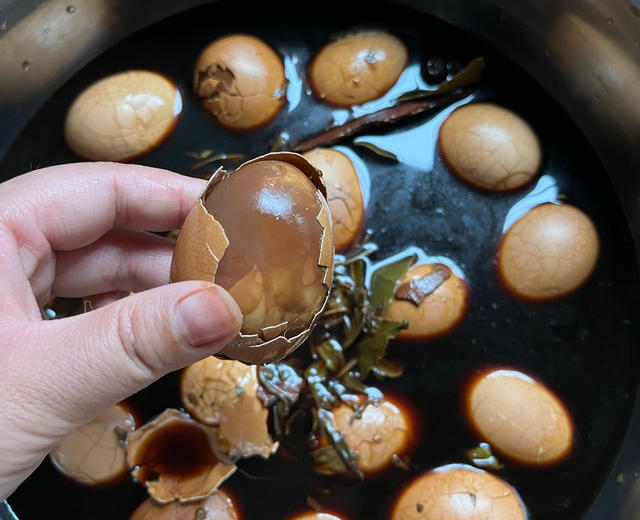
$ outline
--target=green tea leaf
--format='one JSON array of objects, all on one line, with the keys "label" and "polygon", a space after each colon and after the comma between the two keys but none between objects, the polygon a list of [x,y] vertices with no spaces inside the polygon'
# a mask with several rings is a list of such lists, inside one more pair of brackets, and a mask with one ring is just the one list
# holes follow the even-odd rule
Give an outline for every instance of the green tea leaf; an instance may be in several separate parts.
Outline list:
[{"label": "green tea leaf", "polygon": [[316,350],[318,355],[324,362],[328,370],[335,373],[342,369],[345,364],[345,360],[342,347],[339,342],[334,339],[329,339],[317,345]]},{"label": "green tea leaf", "polygon": [[405,323],[382,319],[378,319],[376,323],[376,330],[367,335],[356,344],[358,355],[358,363],[361,380],[365,380],[373,368],[384,358],[389,341],[402,329],[407,327],[406,321]]},{"label": "green tea leaf", "polygon": [[[363,475],[358,465],[357,455],[351,451],[341,432],[337,430],[333,422],[333,415],[329,411],[320,409],[317,413],[317,418],[318,422],[326,436],[330,446],[342,461],[344,467],[362,479]],[[314,463],[318,461],[325,464],[319,466],[324,469],[339,467],[337,462],[327,449],[322,448],[315,450]],[[314,464],[314,469],[318,470]],[[321,450],[323,451],[317,454]]]},{"label": "green tea leaf", "polygon": [[465,454],[466,458],[476,466],[485,469],[500,470],[504,468],[504,465],[492,454],[491,446],[487,443],[483,442],[476,447],[466,451]]},{"label": "green tea leaf", "polygon": [[484,57],[475,57],[469,64],[450,79],[443,82],[435,90],[415,90],[399,96],[396,101],[400,102],[423,99],[447,93],[459,88],[465,87],[478,81],[486,64]]},{"label": "green tea leaf", "polygon": [[378,360],[378,361],[372,368],[373,373],[379,376],[387,378],[396,378],[400,377],[403,373],[403,367],[399,363],[395,363],[383,358]]},{"label": "green tea leaf", "polygon": [[357,139],[353,141],[353,145],[361,146],[368,149],[373,152],[380,156],[396,161],[398,161],[398,157],[394,153],[384,149],[370,142],[363,140],[359,140]]},{"label": "green tea leaf", "polygon": [[367,289],[365,285],[366,267],[365,259],[360,258],[349,264],[349,272],[354,284],[354,288],[351,294],[351,303],[352,313],[344,317],[344,338],[342,342],[343,349],[347,349],[354,343],[361,333],[364,327],[365,321],[365,308],[367,301]]},{"label": "green tea leaf", "polygon": [[386,264],[376,269],[372,274],[369,295],[369,303],[370,309],[374,312],[380,311],[393,297],[395,293],[397,285],[408,269],[412,265],[417,261],[417,255],[414,254],[391,263]]}]

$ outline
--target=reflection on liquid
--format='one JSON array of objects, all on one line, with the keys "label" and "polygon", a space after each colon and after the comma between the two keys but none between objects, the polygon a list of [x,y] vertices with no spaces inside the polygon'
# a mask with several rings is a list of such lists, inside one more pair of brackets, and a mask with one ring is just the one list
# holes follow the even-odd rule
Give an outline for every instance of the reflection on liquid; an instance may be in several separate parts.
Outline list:
[{"label": "reflection on liquid", "polygon": [[558,189],[557,180],[550,175],[543,175],[531,192],[526,195],[511,208],[505,218],[503,229],[504,233],[519,219],[532,208],[544,203],[559,203],[558,198]]},{"label": "reflection on liquid", "polygon": [[297,66],[299,62],[298,56],[294,56],[284,55],[284,64],[285,76],[287,80],[286,96],[288,103],[288,112],[292,112],[299,104],[302,96],[303,80],[298,70]]}]

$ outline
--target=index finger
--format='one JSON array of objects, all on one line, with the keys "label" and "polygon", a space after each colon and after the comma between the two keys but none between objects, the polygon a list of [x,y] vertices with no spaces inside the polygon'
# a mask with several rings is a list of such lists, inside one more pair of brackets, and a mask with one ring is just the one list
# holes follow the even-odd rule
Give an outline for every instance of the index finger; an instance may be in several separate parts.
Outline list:
[{"label": "index finger", "polygon": [[78,163],[50,167],[28,173],[0,185],[0,220],[28,234],[34,233],[34,227],[42,233],[54,250],[70,250],[89,245],[115,226],[152,231],[167,231],[181,226],[187,214],[197,202],[206,182],[165,170],[137,165],[113,163]]}]

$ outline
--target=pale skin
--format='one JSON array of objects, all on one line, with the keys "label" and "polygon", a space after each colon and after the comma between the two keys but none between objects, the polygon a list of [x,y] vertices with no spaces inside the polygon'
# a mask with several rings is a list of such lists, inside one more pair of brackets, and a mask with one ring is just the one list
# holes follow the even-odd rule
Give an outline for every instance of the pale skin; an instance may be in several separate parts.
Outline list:
[{"label": "pale skin", "polygon": [[[83,163],[45,168],[15,178],[0,185],[0,373],[0,501],[6,499],[65,435],[94,418],[102,411],[168,373],[216,353],[239,332],[242,316],[231,296],[211,282],[189,281],[168,285],[173,242],[147,232],[177,229],[196,202],[205,182],[155,168],[109,163]],[[40,308],[54,297],[87,297],[93,310],[70,318],[43,322]],[[115,293],[132,291],[136,294],[116,300]]]}]

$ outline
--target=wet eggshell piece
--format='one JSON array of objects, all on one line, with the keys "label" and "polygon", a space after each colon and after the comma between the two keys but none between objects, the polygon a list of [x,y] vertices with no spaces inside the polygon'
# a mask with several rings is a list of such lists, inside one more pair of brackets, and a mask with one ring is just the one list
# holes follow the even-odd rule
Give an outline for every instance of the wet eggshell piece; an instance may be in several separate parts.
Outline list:
[{"label": "wet eggshell piece", "polygon": [[310,77],[312,87],[317,96],[334,105],[347,107],[364,103],[382,96],[393,86],[408,63],[408,53],[404,44],[396,37],[388,33],[371,31],[358,33],[346,36],[328,44],[320,50],[311,64]]},{"label": "wet eggshell piece", "polygon": [[392,510],[390,520],[526,520],[527,516],[522,500],[514,489],[498,477],[479,469],[463,465],[451,465],[438,468],[416,479],[402,491]]},{"label": "wet eggshell piece", "polygon": [[165,503],[174,501],[187,502],[202,499],[211,493],[236,471],[236,467],[221,451],[218,447],[214,430],[192,420],[187,414],[174,409],[167,409],[160,416],[136,430],[128,437],[127,456],[127,463],[132,470],[131,475],[146,486],[150,495],[158,502]]},{"label": "wet eggshell piece", "polygon": [[317,148],[302,155],[313,165],[322,171],[327,190],[327,200],[333,223],[333,228],[335,247],[337,252],[343,251],[351,245],[357,236],[362,226],[364,218],[364,202],[360,182],[355,168],[352,162],[346,155],[339,151],[326,148]]},{"label": "wet eggshell piece", "polygon": [[572,292],[585,282],[592,272],[596,264],[599,251],[599,240],[597,232],[591,220],[580,210],[570,205],[564,204],[560,205],[548,203],[535,207],[518,220],[506,233],[498,253],[498,264],[499,272],[505,283],[514,293],[524,298],[542,300],[557,298]]},{"label": "wet eggshell piece", "polygon": [[226,177],[223,171],[216,172],[205,189],[199,204],[189,214],[178,238],[171,266],[171,280],[201,279],[215,282],[228,290],[243,312],[242,333],[221,351],[221,355],[248,363],[268,363],[282,358],[292,351],[307,337],[326,303],[332,278],[334,258],[332,225],[321,173],[299,154],[283,152],[268,154],[248,162]]},{"label": "wet eggshell piece", "polygon": [[124,477],[127,472],[126,453],[120,440],[135,429],[135,420],[133,415],[123,403],[111,407],[89,423],[64,438],[50,453],[50,458],[58,470],[76,482],[87,485],[94,485],[114,482]]},{"label": "wet eggshell piece", "polygon": [[439,146],[444,159],[455,173],[468,182],[483,189],[501,191],[516,189],[530,182],[539,171],[542,153],[538,138],[529,124],[516,114],[502,107],[488,103],[474,103],[457,108],[442,124],[439,135]]},{"label": "wet eggshell piece", "polygon": [[563,403],[546,387],[523,373],[510,370],[496,370],[481,375],[474,380],[469,388],[466,401],[468,417],[480,436],[501,454],[521,463],[540,466],[552,464],[561,460],[570,452],[573,442],[573,423]]},{"label": "wet eggshell piece", "polygon": [[283,62],[273,49],[261,40],[251,35],[238,34],[223,37],[215,41],[203,50],[197,61],[194,74],[194,88],[196,95],[206,109],[223,125],[231,129],[246,130],[261,126],[273,119],[285,102],[285,91],[286,81]]},{"label": "wet eggshell piece", "polygon": [[200,422],[213,427],[221,450],[231,458],[258,455],[267,458],[277,450],[278,444],[273,442],[268,430],[268,411],[263,405],[258,396],[259,383],[256,366],[249,366],[237,361],[225,360],[210,357],[188,367],[183,371],[181,379],[181,397],[187,411]]},{"label": "wet eggshell piece", "polygon": [[390,465],[394,455],[401,456],[409,449],[409,439],[412,434],[410,416],[389,398],[385,396],[378,405],[372,404],[367,405],[362,413],[361,418],[354,417],[354,410],[345,404],[341,405],[332,412],[335,426],[343,435],[348,446],[358,457],[358,465],[362,472],[371,474],[379,471]]},{"label": "wet eggshell piece", "polygon": [[219,489],[203,500],[189,503],[174,502],[167,504],[159,504],[150,498],[144,501],[134,512],[129,519],[132,520],[239,520],[240,515],[236,506],[230,496],[222,490]]},{"label": "wet eggshell piece", "polygon": [[174,128],[182,108],[182,97],[176,85],[162,75],[153,72],[141,70],[134,70],[109,76],[93,84],[83,91],[75,100],[67,113],[64,130],[66,141],[74,152],[85,159],[92,160],[124,161],[132,159],[149,151],[160,144],[163,140]]},{"label": "wet eggshell piece", "polygon": [[397,339],[414,340],[437,336],[450,331],[463,319],[467,308],[468,292],[465,282],[456,276],[447,266],[440,264],[418,264],[409,268],[401,280],[400,285],[416,280],[420,280],[431,274],[436,269],[445,269],[449,271],[449,277],[440,284],[434,291],[427,295],[418,307],[411,302],[394,298],[387,306],[383,313],[383,317],[396,321],[409,321],[409,328],[399,331]]}]

